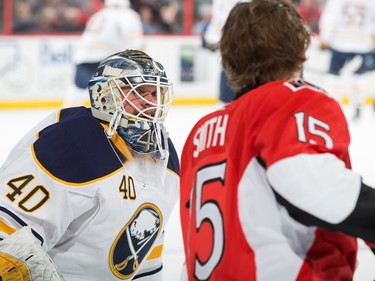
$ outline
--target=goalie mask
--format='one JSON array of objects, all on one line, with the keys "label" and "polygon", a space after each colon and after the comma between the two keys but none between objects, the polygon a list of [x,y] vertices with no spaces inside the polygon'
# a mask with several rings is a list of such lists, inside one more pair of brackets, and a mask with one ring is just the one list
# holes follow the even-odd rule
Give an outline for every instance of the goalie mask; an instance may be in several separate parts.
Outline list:
[{"label": "goalie mask", "polygon": [[109,128],[107,131],[107,135],[110,139],[117,130],[120,133],[133,150],[139,153],[152,153],[153,156],[159,158],[166,158],[166,154],[168,150],[167,134],[163,125],[168,111],[173,100],[173,90],[171,82],[167,77],[163,66],[143,52],[135,50],[127,50],[111,56],[102,61],[98,67],[93,77],[89,82],[89,89],[91,108],[93,116],[101,120],[109,122]]}]

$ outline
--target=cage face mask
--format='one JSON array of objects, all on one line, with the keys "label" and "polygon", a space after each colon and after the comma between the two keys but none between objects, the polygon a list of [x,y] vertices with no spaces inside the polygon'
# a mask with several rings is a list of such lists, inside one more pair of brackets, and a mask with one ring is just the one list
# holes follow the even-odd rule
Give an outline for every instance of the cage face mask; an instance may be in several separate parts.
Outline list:
[{"label": "cage face mask", "polygon": [[89,90],[92,114],[98,119],[109,122],[109,128],[106,135],[110,138],[117,130],[121,134],[134,151],[141,153],[153,153],[153,155],[158,155],[162,158],[166,156],[167,146],[167,136],[163,125],[168,112],[173,100],[173,89],[172,84],[167,77],[163,66],[141,51],[131,50],[127,50],[111,56],[101,62],[94,76],[89,82]]},{"label": "cage face mask", "polygon": [[126,128],[120,127],[118,129],[119,132],[130,146],[135,151],[139,153],[152,154],[153,157],[158,159],[163,157],[163,152],[168,150],[168,134],[163,126],[156,123],[148,122],[139,122],[129,121]]}]

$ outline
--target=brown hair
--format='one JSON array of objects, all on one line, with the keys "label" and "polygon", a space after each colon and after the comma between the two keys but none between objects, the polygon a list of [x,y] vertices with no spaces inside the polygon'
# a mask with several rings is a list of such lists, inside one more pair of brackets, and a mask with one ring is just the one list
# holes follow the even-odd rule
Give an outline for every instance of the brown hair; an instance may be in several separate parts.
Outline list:
[{"label": "brown hair", "polygon": [[250,2],[243,2],[236,4],[231,11],[223,28],[220,48],[223,68],[228,77],[229,86],[238,92],[249,87],[253,88],[268,82],[278,80],[287,79],[291,78],[294,73],[302,70],[302,65],[305,60],[305,50],[310,43],[310,36],[303,23],[303,20],[293,5],[281,0],[253,0]]}]

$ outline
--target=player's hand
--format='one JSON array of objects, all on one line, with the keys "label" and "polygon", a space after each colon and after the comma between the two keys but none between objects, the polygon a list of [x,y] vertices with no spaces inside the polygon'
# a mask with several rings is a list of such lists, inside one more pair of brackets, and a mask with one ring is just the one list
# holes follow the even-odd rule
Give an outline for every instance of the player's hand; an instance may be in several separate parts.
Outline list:
[{"label": "player's hand", "polygon": [[0,280],[21,280],[44,281],[63,281],[64,279],[58,271],[56,266],[45,251],[39,244],[33,236],[29,227],[24,227],[0,242]]}]

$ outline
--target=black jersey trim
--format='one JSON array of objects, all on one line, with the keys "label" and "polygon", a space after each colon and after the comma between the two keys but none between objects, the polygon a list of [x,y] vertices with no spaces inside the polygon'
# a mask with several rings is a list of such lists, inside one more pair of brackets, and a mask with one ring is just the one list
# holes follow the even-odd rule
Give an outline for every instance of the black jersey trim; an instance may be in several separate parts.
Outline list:
[{"label": "black jersey trim", "polygon": [[178,176],[180,173],[180,167],[179,158],[174,146],[171,140],[169,139],[168,138],[169,156],[167,167],[169,169],[176,173]]},{"label": "black jersey trim", "polygon": [[[2,212],[6,214],[16,221],[19,225],[20,224],[22,227],[27,226],[29,225],[25,222],[15,214],[9,210],[5,208],[0,206],[0,212]],[[32,232],[35,237],[40,241],[43,246],[44,241],[43,237],[36,232],[35,230],[31,229]]]},{"label": "black jersey trim", "polygon": [[160,267],[154,270],[147,272],[136,275],[133,279],[133,280],[144,277],[153,275],[159,272],[163,269],[163,265],[160,266]]},{"label": "black jersey trim", "polygon": [[300,209],[293,205],[274,190],[277,201],[287,209],[291,217],[303,224],[307,226],[318,226],[330,231],[339,231],[351,236],[360,238],[372,243],[375,243],[375,201],[375,190],[362,182],[359,196],[355,207],[351,214],[343,221],[337,224],[332,224],[318,218]]}]

